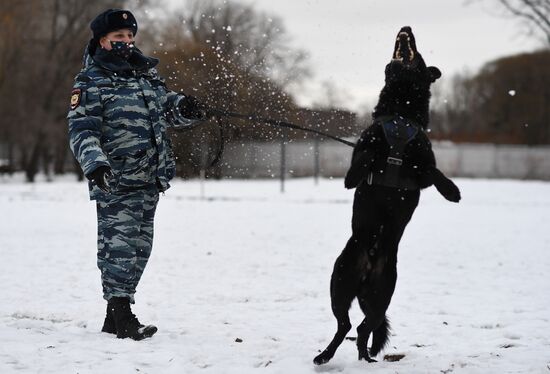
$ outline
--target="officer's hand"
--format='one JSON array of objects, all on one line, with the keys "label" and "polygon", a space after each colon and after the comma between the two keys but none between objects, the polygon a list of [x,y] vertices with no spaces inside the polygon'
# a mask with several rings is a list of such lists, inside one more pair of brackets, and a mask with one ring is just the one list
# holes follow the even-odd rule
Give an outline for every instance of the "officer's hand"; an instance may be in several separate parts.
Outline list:
[{"label": "officer's hand", "polygon": [[191,119],[203,119],[207,117],[207,106],[203,103],[199,101],[195,96],[187,95],[180,101],[179,106],[180,113],[183,117]]},{"label": "officer's hand", "polygon": [[113,176],[110,166],[100,166],[89,174],[87,178],[97,185],[101,190],[107,193],[111,192],[109,181]]}]

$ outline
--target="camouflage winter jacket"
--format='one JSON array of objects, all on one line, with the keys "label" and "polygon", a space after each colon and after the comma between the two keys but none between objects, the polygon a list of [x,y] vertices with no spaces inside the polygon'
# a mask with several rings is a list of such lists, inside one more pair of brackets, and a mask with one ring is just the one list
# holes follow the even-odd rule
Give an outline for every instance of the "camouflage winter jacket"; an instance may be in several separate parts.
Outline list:
[{"label": "camouflage winter jacket", "polygon": [[[113,194],[157,185],[161,191],[168,189],[175,172],[175,164],[170,140],[166,130],[169,125],[177,125],[191,121],[181,116],[177,105],[185,96],[168,90],[154,68],[159,60],[134,52],[128,62],[102,49],[97,49],[94,55],[86,52],[84,67],[76,77],[71,97],[71,107],[68,114],[70,147],[86,176],[102,165],[110,166],[114,174],[110,182]],[[91,200],[100,199],[105,194],[96,186],[89,182]]]}]

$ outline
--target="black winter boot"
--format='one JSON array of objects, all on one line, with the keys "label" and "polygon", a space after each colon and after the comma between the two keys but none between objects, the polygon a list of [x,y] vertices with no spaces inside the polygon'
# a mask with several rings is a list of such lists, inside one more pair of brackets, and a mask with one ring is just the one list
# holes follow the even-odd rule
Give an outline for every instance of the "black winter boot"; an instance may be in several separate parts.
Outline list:
[{"label": "black winter boot", "polygon": [[112,334],[116,334],[117,332],[115,322],[112,313],[111,313],[109,304],[107,304],[107,307],[106,314],[103,326],[101,330],[101,332],[109,333]]},{"label": "black winter boot", "polygon": [[153,336],[157,331],[157,327],[152,325],[143,326],[131,311],[129,299],[120,297],[116,297],[109,300],[108,308],[110,309],[116,328],[117,338],[130,338],[137,341]]},{"label": "black winter boot", "polygon": [[[103,332],[113,334],[117,334],[116,326],[115,323],[113,315],[110,308],[109,304],[107,304],[106,314],[103,326],[101,330],[101,332]],[[139,327],[143,327],[145,326],[138,321],[139,325]]]}]

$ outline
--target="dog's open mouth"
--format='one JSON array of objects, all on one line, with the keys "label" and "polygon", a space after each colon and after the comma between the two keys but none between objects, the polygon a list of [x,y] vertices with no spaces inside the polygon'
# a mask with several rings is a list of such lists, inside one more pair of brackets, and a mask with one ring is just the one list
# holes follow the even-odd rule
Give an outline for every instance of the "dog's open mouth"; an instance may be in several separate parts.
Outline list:
[{"label": "dog's open mouth", "polygon": [[409,35],[405,32],[400,32],[397,39],[398,46],[395,52],[395,58],[408,65],[414,58],[415,54],[412,48],[410,43],[410,39]]},{"label": "dog's open mouth", "polygon": [[397,37],[394,50],[393,59],[399,61],[405,65],[410,66],[415,59],[416,56],[415,49],[414,37],[409,27],[403,27],[400,31]]}]

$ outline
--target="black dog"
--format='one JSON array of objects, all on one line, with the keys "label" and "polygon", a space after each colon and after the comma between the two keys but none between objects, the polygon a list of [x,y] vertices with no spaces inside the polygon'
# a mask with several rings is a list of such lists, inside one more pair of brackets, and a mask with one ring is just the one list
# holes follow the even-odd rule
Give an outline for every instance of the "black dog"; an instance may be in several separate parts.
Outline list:
[{"label": "black dog", "polygon": [[[352,326],[348,314],[352,301],[357,298],[365,318],[357,328],[358,358],[371,362],[388,342],[390,326],[385,315],[395,288],[397,276],[396,270],[398,245],[405,229],[418,203],[421,189],[433,184],[446,199],[455,202],[460,201],[460,190],[437,169],[431,145],[424,131],[429,123],[430,85],[442,75],[437,67],[427,67],[415,44],[415,40],[410,27],[403,27],[398,34],[392,60],[385,68],[385,85],[381,92],[378,103],[373,113],[373,124],[363,132],[354,149],[350,168],[345,179],[345,188],[356,188],[353,207],[352,236],[335,263],[331,279],[331,300],[332,310],[337,320],[337,332],[328,347],[314,359],[314,364],[323,364],[330,360]],[[371,332],[373,336],[370,351],[367,345]]]}]

